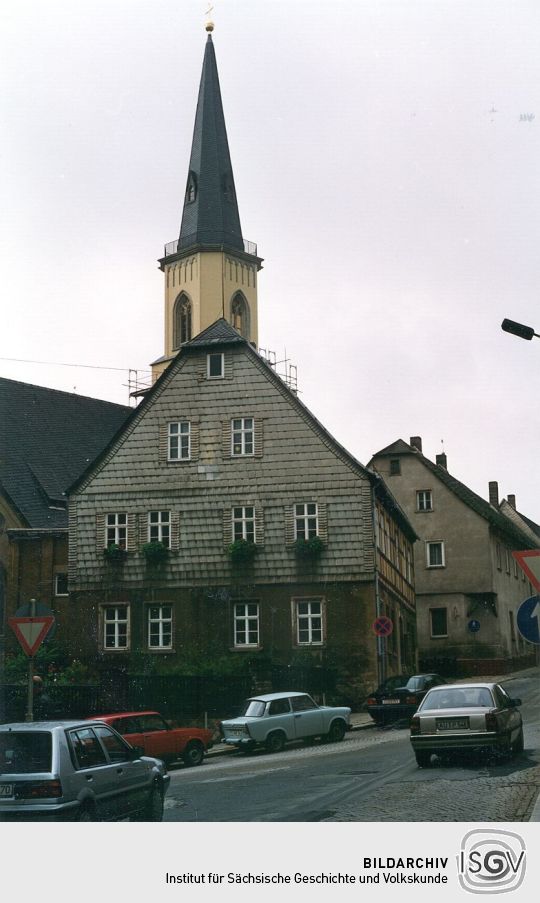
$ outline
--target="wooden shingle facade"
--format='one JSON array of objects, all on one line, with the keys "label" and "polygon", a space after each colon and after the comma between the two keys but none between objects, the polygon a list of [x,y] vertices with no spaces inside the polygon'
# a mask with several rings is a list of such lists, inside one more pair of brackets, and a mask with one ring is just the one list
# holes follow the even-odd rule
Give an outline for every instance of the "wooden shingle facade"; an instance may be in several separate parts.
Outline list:
[{"label": "wooden shingle facade", "polygon": [[[345,451],[311,414],[261,356],[222,319],[185,346],[100,457],[91,466],[70,491],[70,601],[77,656],[130,672],[142,668],[156,672],[174,671],[180,662],[247,655],[255,670],[265,662],[286,665],[301,661],[335,667],[347,692],[360,697],[385,669],[414,667],[414,580],[411,566],[414,532],[382,481]],[[397,624],[388,657],[383,662],[371,627],[377,614],[390,612]],[[383,516],[399,551],[377,549],[377,523]],[[158,564],[148,560],[148,543],[165,545],[165,560]],[[117,546],[118,561],[103,552],[110,545]]]}]

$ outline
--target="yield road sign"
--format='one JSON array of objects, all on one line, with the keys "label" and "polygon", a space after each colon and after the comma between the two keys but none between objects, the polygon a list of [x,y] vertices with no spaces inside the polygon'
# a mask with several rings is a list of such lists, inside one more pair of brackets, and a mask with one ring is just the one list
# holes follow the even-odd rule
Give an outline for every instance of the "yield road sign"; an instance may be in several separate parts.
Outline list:
[{"label": "yield road sign", "polygon": [[35,617],[12,617],[8,619],[8,623],[14,632],[25,653],[29,656],[34,656],[39,647],[53,625],[55,620],[53,616],[39,616]]},{"label": "yield road sign", "polygon": [[533,644],[540,645],[540,632],[539,628],[540,610],[540,596],[536,595],[522,602],[518,610],[516,620],[517,626],[520,633],[526,640]]},{"label": "yield road sign", "polygon": [[540,592],[540,549],[535,550],[517,551],[512,552],[513,556],[526,575],[537,592]]},{"label": "yield road sign", "polygon": [[393,622],[389,617],[385,616],[380,616],[376,618],[373,624],[373,628],[374,632],[377,636],[382,637],[387,636],[391,634],[393,630]]}]

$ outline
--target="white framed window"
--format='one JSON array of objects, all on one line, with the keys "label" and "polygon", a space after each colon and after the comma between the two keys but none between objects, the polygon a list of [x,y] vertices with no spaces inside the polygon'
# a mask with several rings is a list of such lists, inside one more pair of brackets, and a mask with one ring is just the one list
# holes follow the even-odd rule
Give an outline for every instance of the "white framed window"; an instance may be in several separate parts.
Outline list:
[{"label": "white framed window", "polygon": [[420,512],[425,511],[432,511],[433,507],[432,490],[416,490],[416,510]]},{"label": "white framed window", "polygon": [[323,621],[323,601],[320,599],[294,599],[295,613],[295,627],[296,641],[297,645],[322,645],[324,640]]},{"label": "white framed window", "polygon": [[243,456],[248,455],[250,456],[254,454],[254,420],[251,416],[246,418],[236,418],[231,420],[231,456]]},{"label": "white framed window", "polygon": [[167,456],[169,461],[190,460],[191,456],[191,425],[190,421],[181,421],[177,422],[170,422],[168,425],[168,452]]},{"label": "white framed window", "polygon": [[510,552],[508,548],[505,548],[505,568],[507,573],[510,574]]},{"label": "white framed window", "polygon": [[150,511],[148,514],[148,542],[160,542],[169,549],[171,542],[171,516],[170,511]]},{"label": "white framed window", "polygon": [[439,608],[432,608],[429,610],[430,618],[430,632],[432,638],[447,637],[448,635],[447,622],[447,607],[441,607]]},{"label": "white framed window", "polygon": [[232,529],[233,541],[244,540],[254,543],[256,541],[255,524],[255,508],[252,506],[239,506],[232,509]]},{"label": "white framed window", "polygon": [[207,379],[224,379],[224,353],[209,353],[207,356]]},{"label": "white framed window", "polygon": [[240,602],[234,603],[234,647],[259,646],[259,602],[248,601],[250,602]]},{"label": "white framed window", "polygon": [[105,544],[107,548],[112,544],[116,545],[123,549],[127,549],[127,514],[123,513],[106,514],[106,540]]},{"label": "white framed window", "polygon": [[129,606],[125,604],[117,605],[104,606],[102,610],[103,622],[103,646],[105,650],[126,650],[129,646]]},{"label": "white framed window", "polygon": [[159,605],[150,605],[147,610],[148,616],[148,649],[172,649],[172,605],[168,604],[161,604]]},{"label": "white framed window", "polygon": [[308,540],[318,535],[318,508],[317,503],[302,503],[294,505],[294,539],[303,539]]},{"label": "white framed window", "polygon": [[54,596],[68,596],[68,573],[59,572],[54,575]]},{"label": "white framed window", "polygon": [[430,541],[426,543],[426,563],[428,568],[445,567],[445,561],[444,542],[440,541]]}]

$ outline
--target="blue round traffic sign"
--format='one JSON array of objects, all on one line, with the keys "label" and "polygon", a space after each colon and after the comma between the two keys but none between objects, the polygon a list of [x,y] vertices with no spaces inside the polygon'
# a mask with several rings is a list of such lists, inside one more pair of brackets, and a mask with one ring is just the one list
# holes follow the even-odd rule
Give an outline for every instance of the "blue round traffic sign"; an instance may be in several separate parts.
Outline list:
[{"label": "blue round traffic sign", "polygon": [[519,633],[529,642],[540,646],[540,633],[539,629],[540,611],[540,596],[536,595],[523,601],[518,609],[516,621]]},{"label": "blue round traffic sign", "polygon": [[476,619],[471,619],[468,623],[468,630],[473,633],[475,633],[479,631],[481,626],[480,622]]}]

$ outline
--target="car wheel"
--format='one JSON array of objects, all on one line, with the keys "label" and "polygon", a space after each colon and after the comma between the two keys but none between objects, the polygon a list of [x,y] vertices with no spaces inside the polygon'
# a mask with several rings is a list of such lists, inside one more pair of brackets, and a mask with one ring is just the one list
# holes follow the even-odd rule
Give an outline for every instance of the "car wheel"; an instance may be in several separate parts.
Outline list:
[{"label": "car wheel", "polygon": [[342,741],[345,735],[346,731],[346,725],[344,721],[340,720],[336,720],[331,724],[330,729],[327,735],[328,742],[338,742]]},{"label": "car wheel", "polygon": [[285,735],[280,731],[274,731],[267,737],[265,745],[268,752],[273,753],[281,752],[283,750],[285,743]]},{"label": "car wheel", "polygon": [[523,753],[524,749],[524,740],[523,729],[521,726],[518,736],[514,742],[512,746],[512,754],[517,755]]},{"label": "car wheel", "polygon": [[204,757],[204,748],[202,744],[194,741],[187,744],[187,746],[182,755],[183,762],[188,767],[201,765]]},{"label": "car wheel", "polygon": [[152,822],[158,822],[163,820],[164,802],[162,792],[158,786],[154,784],[151,790],[143,810],[131,816],[131,821]]},{"label": "car wheel", "polygon": [[431,766],[431,752],[425,750],[415,751],[416,760],[419,767],[428,768]]}]

